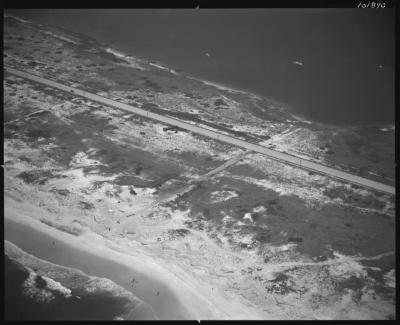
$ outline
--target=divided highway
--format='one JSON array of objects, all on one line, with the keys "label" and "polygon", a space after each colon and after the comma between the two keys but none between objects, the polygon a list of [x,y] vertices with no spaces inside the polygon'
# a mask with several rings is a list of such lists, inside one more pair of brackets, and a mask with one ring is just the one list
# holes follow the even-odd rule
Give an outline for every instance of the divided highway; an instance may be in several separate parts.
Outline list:
[{"label": "divided highway", "polygon": [[14,75],[51,87],[86,98],[99,103],[146,117],[160,122],[178,127],[192,132],[198,134],[236,146],[265,155],[269,158],[310,171],[322,174],[350,183],[371,189],[391,194],[395,194],[395,187],[384,184],[329,167],[301,158],[267,148],[257,144],[250,143],[240,139],[214,131],[173,118],[157,114],[91,93],[50,80],[28,73],[17,70],[9,67],[5,67],[6,71]]}]

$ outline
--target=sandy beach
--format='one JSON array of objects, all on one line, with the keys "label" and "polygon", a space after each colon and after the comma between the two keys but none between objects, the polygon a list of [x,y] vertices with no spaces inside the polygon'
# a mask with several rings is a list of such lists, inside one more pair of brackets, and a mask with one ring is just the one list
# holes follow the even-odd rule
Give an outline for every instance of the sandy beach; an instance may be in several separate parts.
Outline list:
[{"label": "sandy beach", "polygon": [[[123,247],[118,247],[113,243],[87,230],[82,236],[75,236],[46,225],[13,209],[8,205],[8,210],[5,217],[5,238],[27,252],[38,257],[53,263],[82,270],[90,275],[105,277],[111,280],[132,292],[140,299],[151,306],[159,319],[197,319],[240,318],[240,308],[235,314],[234,309],[221,311],[212,301],[218,296],[214,295],[213,299],[208,300],[206,296],[206,290],[201,291],[195,279],[191,279],[193,283],[186,282],[185,274],[175,274],[158,264],[157,261],[139,251],[127,250]],[[132,279],[135,279],[134,284],[132,287]],[[227,301],[219,300],[228,305]]]},{"label": "sandy beach", "polygon": [[149,261],[115,251],[99,243],[93,238],[88,238],[77,237],[60,231],[30,218],[19,217],[11,219],[6,216],[5,221],[5,238],[27,252],[42,259],[64,266],[77,268],[91,275],[109,278],[126,289],[133,292],[137,296],[152,306],[158,318],[167,319],[185,319],[190,318],[190,314],[177,298],[175,293],[167,284],[168,271],[164,272],[156,265],[150,265]]}]

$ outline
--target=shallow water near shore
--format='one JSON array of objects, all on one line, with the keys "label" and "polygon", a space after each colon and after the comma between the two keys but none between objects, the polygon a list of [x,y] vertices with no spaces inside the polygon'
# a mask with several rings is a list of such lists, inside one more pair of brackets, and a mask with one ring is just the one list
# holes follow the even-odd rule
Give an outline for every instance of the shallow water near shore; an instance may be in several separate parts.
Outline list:
[{"label": "shallow water near shore", "polygon": [[[152,306],[158,319],[180,319],[185,318],[179,302],[170,289],[160,282],[145,274],[140,273],[131,268],[108,259],[97,256],[86,251],[77,249],[58,239],[34,228],[28,225],[4,218],[4,238],[16,245],[26,252],[34,256],[58,265],[78,269],[89,275],[107,278],[119,285],[130,291],[140,299]],[[134,283],[131,282],[135,279]]]}]

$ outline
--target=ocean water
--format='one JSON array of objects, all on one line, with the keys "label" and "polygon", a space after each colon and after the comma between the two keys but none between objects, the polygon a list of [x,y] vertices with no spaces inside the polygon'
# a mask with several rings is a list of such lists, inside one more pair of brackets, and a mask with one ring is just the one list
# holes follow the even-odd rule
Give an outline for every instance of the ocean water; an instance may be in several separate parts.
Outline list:
[{"label": "ocean water", "polygon": [[[144,274],[137,271],[122,264],[116,263],[106,257],[101,257],[93,254],[87,251],[78,249],[71,245],[51,235],[36,229],[29,225],[17,222],[8,218],[4,218],[4,238],[28,253],[52,263],[63,266],[77,269],[82,271],[88,275],[107,278],[119,285],[130,291],[140,299],[147,303],[152,307],[158,318],[163,319],[179,319],[186,317],[185,312],[178,299],[166,285],[151,277],[151,274]],[[142,319],[154,319],[152,313],[147,309],[138,307],[136,316]],[[135,278],[135,286],[130,282]]]},{"label": "ocean water", "polygon": [[330,124],[347,125],[380,124],[394,124],[394,13],[392,9],[378,10],[340,9],[223,9],[207,10],[203,9],[183,10],[179,9],[149,10],[138,9],[134,10],[94,10],[90,9],[58,10],[13,10],[9,12],[24,18],[85,34],[112,45],[126,53],[149,59],[178,70],[182,70],[193,76],[251,92],[285,103],[296,113],[309,119]]}]

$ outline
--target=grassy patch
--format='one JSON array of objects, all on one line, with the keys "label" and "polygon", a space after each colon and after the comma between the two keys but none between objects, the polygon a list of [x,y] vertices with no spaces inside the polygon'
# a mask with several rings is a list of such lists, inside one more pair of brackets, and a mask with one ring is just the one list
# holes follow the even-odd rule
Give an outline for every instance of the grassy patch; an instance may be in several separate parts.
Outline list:
[{"label": "grassy patch", "polygon": [[48,182],[49,179],[54,178],[59,178],[64,176],[54,175],[51,171],[47,170],[33,170],[31,171],[24,171],[17,175],[17,177],[22,179],[25,183],[30,184],[36,184],[43,185]]}]

